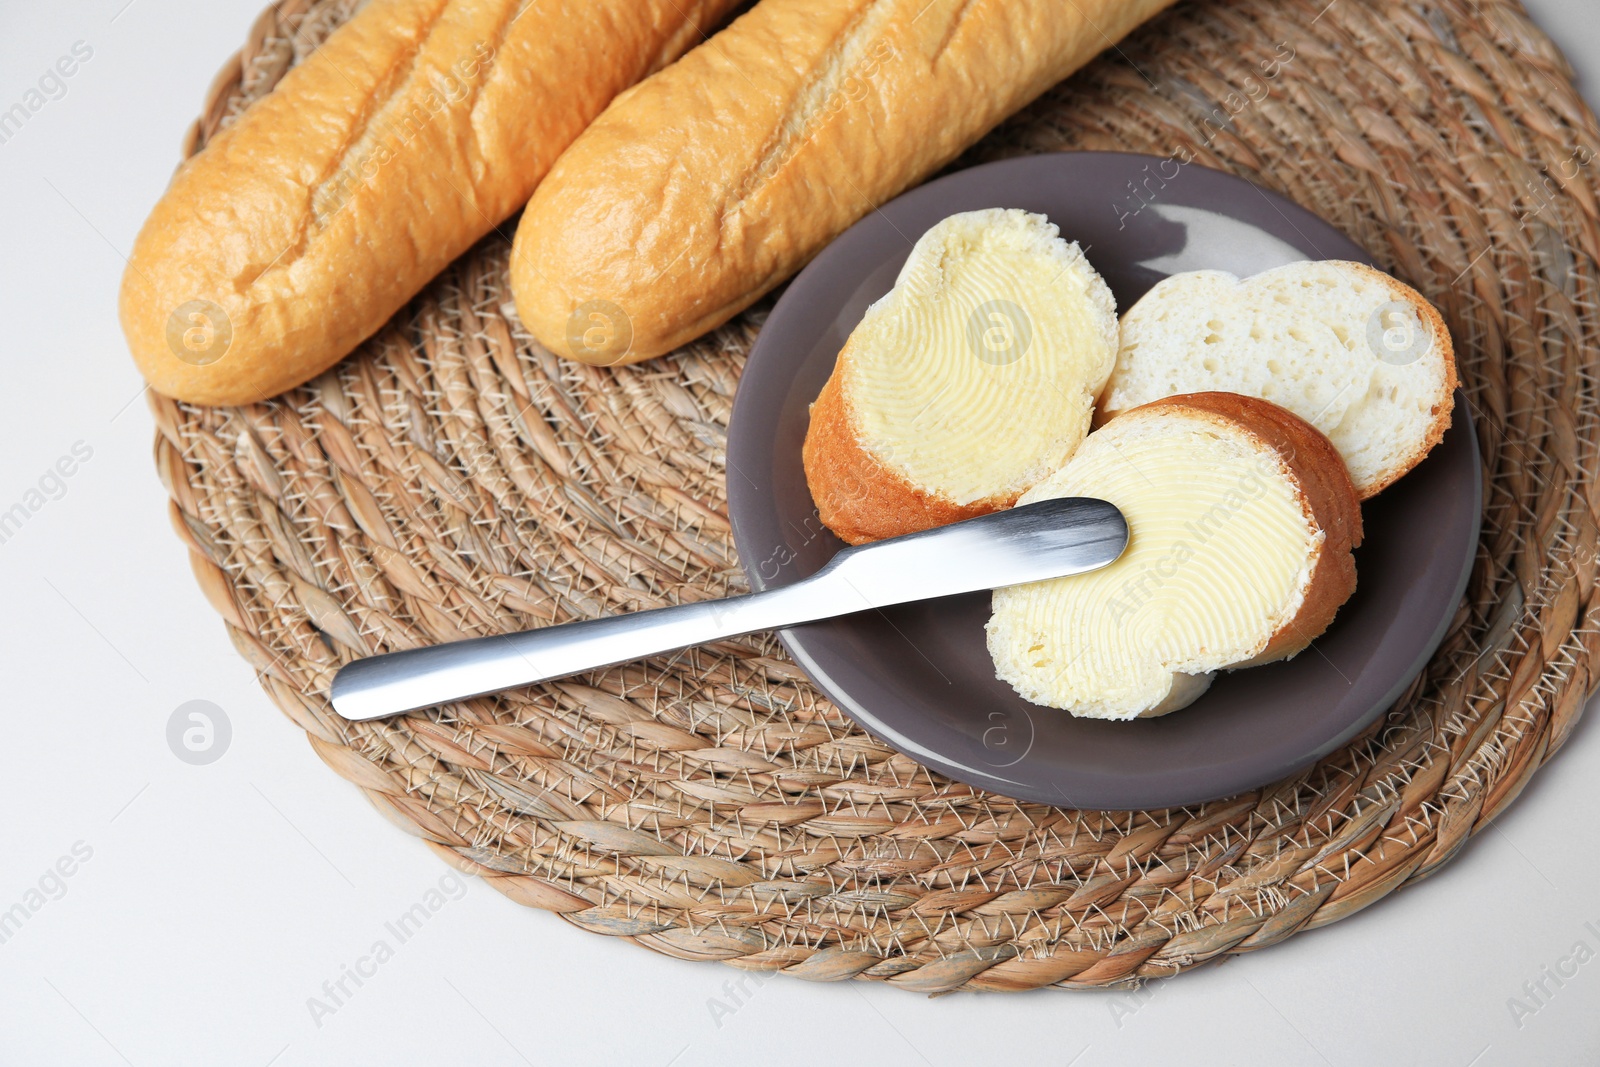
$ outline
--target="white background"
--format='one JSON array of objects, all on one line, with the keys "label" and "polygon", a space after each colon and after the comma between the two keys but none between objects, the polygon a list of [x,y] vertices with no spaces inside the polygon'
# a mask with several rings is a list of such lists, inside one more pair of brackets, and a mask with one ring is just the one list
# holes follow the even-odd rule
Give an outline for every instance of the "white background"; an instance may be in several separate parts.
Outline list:
[{"label": "white background", "polygon": [[[813,985],[782,978],[731,989],[742,971],[674,961],[520,907],[471,881],[333,1014],[314,1021],[307,1004],[448,871],[423,845],[391,826],[315,757],[301,734],[263,696],[191,577],[150,458],[151,424],[113,313],[123,255],[174,166],[182,137],[220,63],[241,44],[262,0],[105,0],[26,5],[0,5],[0,111],[81,40],[94,55],[0,152],[0,303],[6,379],[0,391],[0,512],[18,500],[78,441],[94,454],[0,551],[0,660],[4,665],[0,912],[17,902],[74,846],[93,854],[0,950],[0,1064],[369,1064],[668,1063],[1073,1064],[1584,1064],[1600,1062],[1600,960],[1586,964],[1535,1013],[1515,1020],[1507,1002],[1582,940],[1600,949],[1600,860],[1589,820],[1600,805],[1600,737],[1591,715],[1507,815],[1441,874],[1348,921],[1132,994],[922,997],[872,984]],[[232,722],[231,748],[208,767],[180,763],[164,740],[168,716],[192,698],[216,702]],[[1590,101],[1600,100],[1600,41],[1580,16],[1594,0],[1537,0],[1532,9],[1588,76]]]}]

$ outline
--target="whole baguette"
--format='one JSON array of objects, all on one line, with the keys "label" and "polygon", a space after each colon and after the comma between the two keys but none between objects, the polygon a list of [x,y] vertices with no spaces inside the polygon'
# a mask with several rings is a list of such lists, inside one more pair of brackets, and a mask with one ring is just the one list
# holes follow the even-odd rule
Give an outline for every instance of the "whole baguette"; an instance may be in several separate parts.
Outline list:
[{"label": "whole baguette", "polygon": [[437,273],[523,204],[555,160],[617,93],[670,62],[710,31],[736,0],[373,0],[179,171],[137,238],[122,283],[119,312],[134,359],[154,389],[181,400],[221,405],[255,402],[304,382],[335,363],[378,329]]},{"label": "whole baguette", "polygon": [[942,167],[1009,115],[1172,2],[1165,0],[766,0],[679,62],[624,94],[570,147],[529,203],[517,233],[511,283],[523,324],[551,351],[593,363],[630,363],[660,355],[720,324],[783,281],[858,218]]}]

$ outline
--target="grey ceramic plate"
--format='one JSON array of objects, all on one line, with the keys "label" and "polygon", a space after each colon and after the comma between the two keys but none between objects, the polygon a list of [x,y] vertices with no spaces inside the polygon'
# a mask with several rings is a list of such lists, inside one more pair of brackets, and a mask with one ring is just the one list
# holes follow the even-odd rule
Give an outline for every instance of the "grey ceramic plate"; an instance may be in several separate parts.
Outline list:
[{"label": "grey ceramic plate", "polygon": [[[1130,809],[1183,805],[1238,793],[1288,775],[1343,745],[1395,701],[1435,650],[1462,594],[1474,558],[1481,507],[1480,464],[1464,398],[1458,394],[1453,428],[1420,467],[1364,507],[1366,542],[1357,552],[1358,590],[1314,647],[1288,662],[1221,675],[1203,699],[1173,716],[1124,724],[1082,720],[1025,702],[996,677],[985,646],[988,594],[945,599],[798,627],[779,634],[786,648],[822,691],[873,736],[949,776],[1012,797],[1074,807]],[[801,452],[809,411],[842,345],[868,305],[889,290],[916,237],[950,213],[996,206],[1042,212],[1082,246],[1125,310],[1162,277],[1189,269],[1220,268],[1245,276],[1297,259],[1334,258],[1371,262],[1366,253],[1330,225],[1291,202],[1231,175],[1130,153],[1064,153],[1015,159],[958,172],[915,189],[852,227],[797,276],[774,307],[749,358],[736,398],[728,443],[728,487],[734,535],[743,566],[756,590],[787,584],[817,571],[842,545],[819,522],[802,471]]]}]

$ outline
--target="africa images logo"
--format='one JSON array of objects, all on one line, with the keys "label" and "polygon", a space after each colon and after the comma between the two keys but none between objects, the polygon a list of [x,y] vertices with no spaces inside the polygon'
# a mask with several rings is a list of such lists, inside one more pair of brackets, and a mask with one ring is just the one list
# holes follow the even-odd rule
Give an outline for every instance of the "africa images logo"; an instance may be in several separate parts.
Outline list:
[{"label": "africa images logo", "polygon": [[608,300],[594,299],[579,305],[569,317],[566,328],[568,346],[573,357],[592,364],[611,365],[622,361],[632,347],[633,335],[631,320],[621,307]]},{"label": "africa images logo", "polygon": [[967,319],[967,342],[974,355],[982,362],[996,366],[1006,366],[1022,358],[1029,350],[1033,337],[1032,320],[1022,307],[1009,300],[996,298],[979,305]]},{"label": "africa images logo", "polygon": [[185,302],[170,314],[165,329],[168,348],[179,360],[194,366],[205,366],[221,360],[231,345],[233,334],[231,322],[223,308],[211,300],[198,299]]},{"label": "africa images logo", "polygon": [[232,734],[230,719],[221,707],[212,702],[204,700],[191,700],[177,707],[169,717],[166,728],[166,737],[169,749],[183,762],[195,766],[202,766],[215,762],[225,754],[231,744]]}]

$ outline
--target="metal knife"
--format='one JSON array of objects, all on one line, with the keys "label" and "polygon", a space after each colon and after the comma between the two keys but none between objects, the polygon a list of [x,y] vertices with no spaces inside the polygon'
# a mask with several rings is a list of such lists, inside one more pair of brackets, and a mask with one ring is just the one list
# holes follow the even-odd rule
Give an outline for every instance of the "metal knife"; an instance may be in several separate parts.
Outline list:
[{"label": "metal knife", "polygon": [[1107,566],[1122,554],[1130,536],[1122,514],[1109,502],[1088,498],[1062,498],[1043,501],[909,535],[841,550],[816,574],[789,585],[762,592],[396,652],[353,661],[337,671],[330,695],[335,710],[349,721],[377,719],[764,630],[778,629],[886,606],[1078,574]]}]

